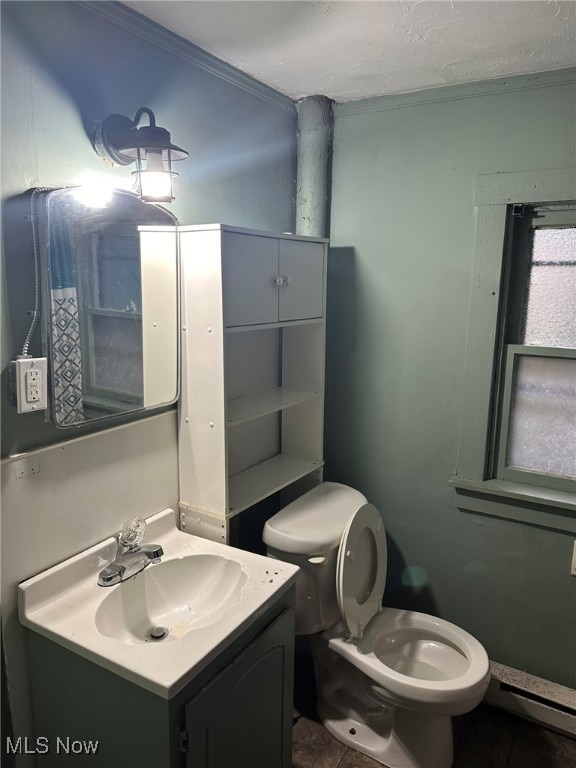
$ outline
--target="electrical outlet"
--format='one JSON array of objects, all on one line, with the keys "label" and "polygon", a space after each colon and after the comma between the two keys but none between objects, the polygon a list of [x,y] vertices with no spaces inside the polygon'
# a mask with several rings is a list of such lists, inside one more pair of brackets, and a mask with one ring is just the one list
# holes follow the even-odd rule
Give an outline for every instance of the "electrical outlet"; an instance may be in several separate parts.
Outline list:
[{"label": "electrical outlet", "polygon": [[573,554],[572,559],[571,574],[572,576],[576,576],[576,539],[574,542]]},{"label": "electrical outlet", "polygon": [[22,413],[47,409],[47,358],[21,358],[11,362],[15,379],[17,412]]}]

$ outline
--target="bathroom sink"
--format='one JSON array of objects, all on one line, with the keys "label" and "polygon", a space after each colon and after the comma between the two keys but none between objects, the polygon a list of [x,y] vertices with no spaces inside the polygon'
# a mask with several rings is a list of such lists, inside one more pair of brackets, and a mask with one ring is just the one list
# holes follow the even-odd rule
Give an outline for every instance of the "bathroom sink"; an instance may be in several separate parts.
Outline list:
[{"label": "bathroom sink", "polygon": [[176,513],[168,508],[150,518],[144,543],[161,544],[164,554],[160,562],[151,564],[135,576],[112,587],[98,586],[98,573],[116,557],[117,541],[112,537],[19,585],[19,614],[22,625],[164,698],[170,698],[178,692],[240,635],[295,583],[298,567],[181,532],[176,525]]},{"label": "bathroom sink", "polygon": [[198,554],[165,561],[146,569],[133,578],[120,584],[105,597],[96,611],[95,622],[97,630],[104,635],[123,643],[132,644],[176,640],[193,630],[207,627],[221,619],[228,607],[240,599],[242,589],[248,578],[240,563],[217,554]]}]

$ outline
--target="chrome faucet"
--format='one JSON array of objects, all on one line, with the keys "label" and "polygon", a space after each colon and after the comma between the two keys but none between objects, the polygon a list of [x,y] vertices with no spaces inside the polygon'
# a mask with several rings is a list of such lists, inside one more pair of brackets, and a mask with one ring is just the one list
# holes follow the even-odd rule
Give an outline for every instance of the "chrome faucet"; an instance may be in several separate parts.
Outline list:
[{"label": "chrome faucet", "polygon": [[118,546],[114,560],[99,573],[97,585],[105,587],[114,585],[127,580],[143,570],[151,563],[159,563],[164,553],[161,545],[151,544],[139,546],[146,530],[146,522],[140,516],[127,521],[116,537]]}]

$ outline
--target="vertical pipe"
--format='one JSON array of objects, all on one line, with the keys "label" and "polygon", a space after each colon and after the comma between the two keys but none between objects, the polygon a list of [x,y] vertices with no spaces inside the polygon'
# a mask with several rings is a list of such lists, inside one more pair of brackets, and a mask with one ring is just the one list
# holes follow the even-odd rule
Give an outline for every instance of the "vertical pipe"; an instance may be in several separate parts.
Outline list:
[{"label": "vertical pipe", "polygon": [[296,234],[320,237],[326,236],[327,222],[327,205],[329,193],[329,170],[331,162],[332,129],[333,124],[332,101],[324,96],[309,96],[296,103],[298,126],[298,152],[296,206]]}]

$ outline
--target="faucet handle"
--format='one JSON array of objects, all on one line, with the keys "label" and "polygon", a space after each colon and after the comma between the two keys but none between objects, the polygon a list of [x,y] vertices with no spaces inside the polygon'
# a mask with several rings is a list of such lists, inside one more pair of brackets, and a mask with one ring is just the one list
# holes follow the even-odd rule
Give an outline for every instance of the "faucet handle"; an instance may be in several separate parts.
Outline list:
[{"label": "faucet handle", "polygon": [[118,543],[124,547],[132,547],[138,545],[145,535],[147,525],[145,520],[140,517],[134,517],[125,522],[118,536]]}]

